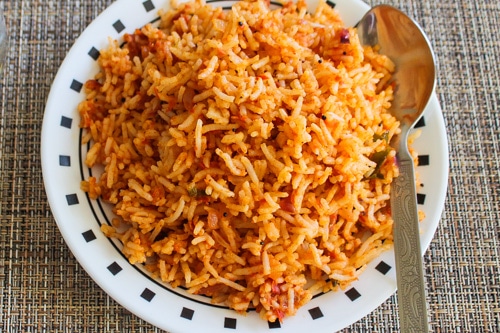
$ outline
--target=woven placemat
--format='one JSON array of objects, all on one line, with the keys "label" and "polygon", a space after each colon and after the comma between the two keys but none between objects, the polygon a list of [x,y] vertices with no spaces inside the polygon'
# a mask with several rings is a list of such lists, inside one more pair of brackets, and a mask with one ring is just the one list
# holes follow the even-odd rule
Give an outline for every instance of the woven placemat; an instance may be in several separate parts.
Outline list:
[{"label": "woven placemat", "polygon": [[[0,6],[5,12],[10,35],[10,48],[6,65],[0,76],[0,218],[0,332],[157,332],[161,331],[127,311],[108,296],[85,272],[70,252],[61,236],[49,209],[43,185],[40,156],[40,135],[45,104],[52,81],[69,48],[89,23],[113,1],[106,0],[54,1],[28,0],[0,0]],[[500,161],[500,121],[498,116],[500,93],[499,56],[500,52],[500,1],[432,0],[394,0],[385,2],[403,9],[420,22],[433,44],[438,60],[438,81],[437,94],[442,106],[449,139],[450,159],[449,189],[441,222],[424,260],[431,328],[431,332],[500,332],[500,213]],[[341,332],[399,332],[394,295],[373,312]],[[371,5],[383,2],[376,0]]]}]

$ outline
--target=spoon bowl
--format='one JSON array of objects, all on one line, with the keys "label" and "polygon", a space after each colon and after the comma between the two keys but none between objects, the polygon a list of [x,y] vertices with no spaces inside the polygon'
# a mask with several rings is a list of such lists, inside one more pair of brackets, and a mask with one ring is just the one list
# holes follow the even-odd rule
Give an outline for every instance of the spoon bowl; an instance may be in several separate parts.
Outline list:
[{"label": "spoon bowl", "polygon": [[391,210],[394,221],[394,246],[398,292],[397,295],[401,333],[414,332],[425,333],[429,330],[422,263],[418,214],[413,159],[408,150],[408,133],[421,117],[434,90],[436,79],[434,56],[430,44],[422,30],[412,19],[396,8],[386,5],[381,5],[372,8],[357,25],[358,33],[361,44],[369,46],[378,46],[381,54],[388,56],[395,64],[395,70],[390,82],[394,87],[394,97],[390,111],[400,123],[401,133],[390,141],[396,152],[396,159],[400,174],[393,182],[391,188]]},{"label": "spoon bowl", "polygon": [[380,53],[389,57],[395,64],[396,70],[393,74],[391,82],[395,83],[395,91],[391,109],[392,114],[400,121],[402,126],[412,127],[420,118],[434,90],[436,81],[435,64],[435,58],[429,42],[421,28],[409,17],[398,9],[388,5],[378,5],[367,12],[357,26],[359,39],[363,45],[380,46]]}]

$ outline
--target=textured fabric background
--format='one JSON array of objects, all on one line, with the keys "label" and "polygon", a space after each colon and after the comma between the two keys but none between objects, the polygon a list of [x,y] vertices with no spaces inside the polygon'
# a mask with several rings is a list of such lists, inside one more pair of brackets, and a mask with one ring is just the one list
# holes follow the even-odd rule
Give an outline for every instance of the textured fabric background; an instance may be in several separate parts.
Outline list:
[{"label": "textured fabric background", "polygon": [[[51,214],[44,191],[40,161],[40,134],[45,104],[53,78],[71,45],[88,24],[113,1],[109,0],[0,0],[0,7],[4,9],[10,37],[10,48],[6,65],[0,78],[0,332],[160,332],[160,330],[133,315],[107,296],[86,273],[68,250]],[[387,0],[386,2],[404,10],[420,22],[433,44],[438,60],[438,80],[437,93],[442,106],[449,140],[450,158],[449,189],[441,222],[434,239],[424,258],[432,332],[500,332],[500,183],[499,179],[500,127],[500,91],[499,57],[500,51],[500,2],[496,0],[471,1],[461,0]],[[398,332],[395,298],[391,297],[372,313],[341,332]],[[370,4],[379,4],[381,0],[372,0]]]}]

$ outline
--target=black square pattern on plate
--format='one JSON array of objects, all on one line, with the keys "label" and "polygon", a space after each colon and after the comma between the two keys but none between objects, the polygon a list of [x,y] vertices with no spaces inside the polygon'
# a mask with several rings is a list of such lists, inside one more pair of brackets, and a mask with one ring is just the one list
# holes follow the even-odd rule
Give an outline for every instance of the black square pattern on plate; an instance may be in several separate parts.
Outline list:
[{"label": "black square pattern on plate", "polygon": [[181,312],[180,316],[185,319],[192,320],[192,319],[194,315],[194,310],[184,307],[183,308]]},{"label": "black square pattern on plate", "polygon": [[225,317],[224,324],[224,328],[231,329],[236,329],[237,323],[237,319],[233,318],[231,318]]},{"label": "black square pattern on plate", "polygon": [[117,20],[113,25],[114,29],[119,33],[121,33],[125,28],[124,24],[120,21],[122,20]]},{"label": "black square pattern on plate", "polygon": [[324,316],[320,308],[318,307],[314,307],[316,308],[309,309],[309,312],[313,320],[319,319],[320,318]]},{"label": "black square pattern on plate", "polygon": [[79,204],[78,196],[75,194],[70,194],[66,195],[66,198],[68,205],[75,205]]},{"label": "black square pattern on plate", "polygon": [[385,262],[383,261],[382,261],[374,268],[378,271],[384,275],[388,273],[392,267]]},{"label": "black square pattern on plate", "polygon": [[68,167],[71,166],[71,160],[70,156],[64,155],[60,155],[59,158],[59,165],[62,166]]},{"label": "black square pattern on plate", "polygon": [[430,159],[429,155],[419,155],[418,158],[418,165],[421,166],[428,166],[430,163]]},{"label": "black square pattern on plate", "polygon": [[72,118],[67,118],[69,117],[62,116],[61,119],[60,126],[70,129],[71,129],[72,123]]},{"label": "black square pattern on plate", "polygon": [[421,193],[417,193],[417,203],[420,205],[424,205],[425,203],[426,195]]},{"label": "black square pattern on plate", "polygon": [[152,1],[150,0],[146,1],[144,1],[143,4],[144,7],[147,12],[149,12],[155,9],[155,7]]},{"label": "black square pattern on plate", "polygon": [[145,288],[141,294],[141,298],[145,299],[146,301],[151,302],[153,298],[154,298],[156,294],[154,292],[147,288]]},{"label": "black square pattern on plate", "polygon": [[73,78],[72,84],[71,82],[70,88],[76,92],[80,93],[83,86],[84,85],[80,82],[74,79]]},{"label": "black square pattern on plate", "polygon": [[88,53],[89,56],[95,60],[97,60],[99,58],[100,54],[99,50],[98,50],[94,47],[92,47]]},{"label": "black square pattern on plate", "polygon": [[96,237],[93,231],[91,230],[89,230],[84,232],[83,231],[82,235],[85,241],[88,243],[96,239]]},{"label": "black square pattern on plate", "polygon": [[360,297],[361,297],[361,294],[353,287],[345,292],[345,295],[352,301],[354,301]]},{"label": "black square pattern on plate", "polygon": [[281,328],[281,325],[279,320],[275,320],[274,322],[268,322],[268,325],[270,329],[276,329]]},{"label": "black square pattern on plate", "polygon": [[425,126],[426,125],[425,120],[424,116],[423,118],[422,116],[416,124],[415,124],[414,128],[420,128]]},{"label": "black square pattern on plate", "polygon": [[122,268],[118,263],[114,262],[107,267],[107,268],[113,275],[117,275],[118,273],[122,271]]}]

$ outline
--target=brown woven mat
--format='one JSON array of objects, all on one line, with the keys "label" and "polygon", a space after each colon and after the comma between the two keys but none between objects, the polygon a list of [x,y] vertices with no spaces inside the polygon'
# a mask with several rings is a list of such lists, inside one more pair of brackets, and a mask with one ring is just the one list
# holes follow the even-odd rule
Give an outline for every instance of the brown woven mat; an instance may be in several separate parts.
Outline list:
[{"label": "brown woven mat", "polygon": [[[106,295],[84,271],[69,251],[52,217],[43,187],[40,156],[40,134],[45,104],[54,76],[71,45],[88,24],[113,1],[108,0],[54,1],[26,0],[0,0],[0,7],[4,9],[10,35],[10,48],[6,65],[0,76],[0,218],[0,332],[156,332],[160,330],[133,315]],[[438,60],[438,96],[442,105],[449,138],[450,166],[449,190],[442,220],[432,243],[424,258],[432,332],[500,332],[500,180],[500,116],[500,78],[498,57],[500,53],[500,2],[496,0],[471,1],[461,0],[387,0],[392,4],[404,10],[421,23],[433,43]],[[372,313],[342,332],[398,332],[398,325],[394,295]],[[382,1],[372,0],[372,5]]]}]

